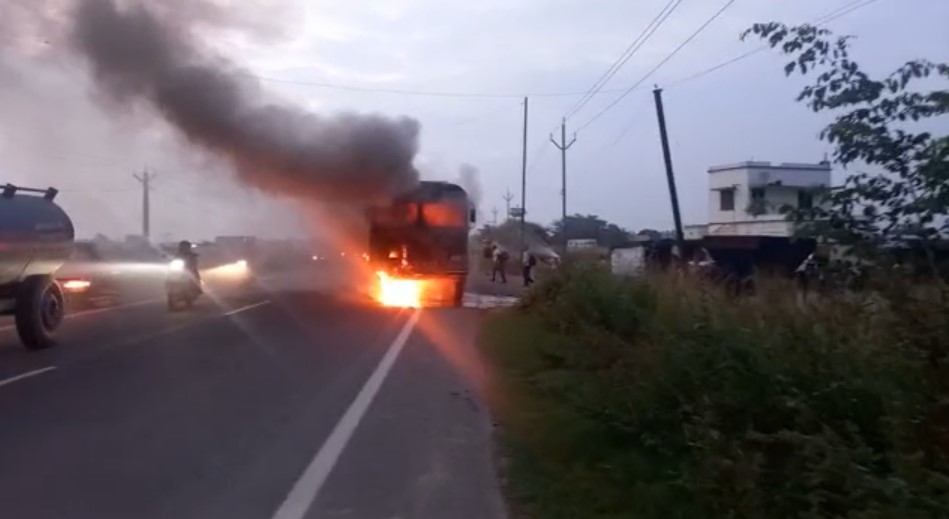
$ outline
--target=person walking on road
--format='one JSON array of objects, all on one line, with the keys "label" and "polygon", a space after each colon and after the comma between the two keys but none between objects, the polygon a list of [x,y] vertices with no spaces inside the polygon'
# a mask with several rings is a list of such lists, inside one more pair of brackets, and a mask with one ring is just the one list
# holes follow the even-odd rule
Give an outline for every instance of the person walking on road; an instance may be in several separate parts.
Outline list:
[{"label": "person walking on road", "polygon": [[498,274],[500,274],[501,282],[506,284],[506,265],[508,257],[507,252],[503,250],[496,244],[493,245],[492,262],[493,267],[492,270],[492,282],[496,282]]},{"label": "person walking on road", "polygon": [[535,256],[531,253],[529,249],[525,249],[522,255],[522,271],[524,286],[527,287],[534,283],[533,275],[533,271],[537,261]]}]

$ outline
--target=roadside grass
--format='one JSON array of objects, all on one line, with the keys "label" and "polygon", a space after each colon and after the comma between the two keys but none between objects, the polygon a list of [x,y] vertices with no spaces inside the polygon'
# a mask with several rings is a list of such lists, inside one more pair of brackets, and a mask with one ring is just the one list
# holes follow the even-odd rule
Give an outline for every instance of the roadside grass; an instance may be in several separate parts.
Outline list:
[{"label": "roadside grass", "polygon": [[486,322],[481,341],[492,376],[491,402],[497,421],[505,489],[516,517],[548,518],[771,517],[949,517],[949,373],[945,366],[949,337],[949,314],[947,306],[911,299],[899,290],[887,294],[889,305],[867,304],[858,298],[833,299],[806,306],[797,305],[786,284],[768,284],[753,298],[735,299],[701,280],[658,274],[638,282],[618,280],[598,266],[575,265],[535,287],[518,309],[494,314]]}]

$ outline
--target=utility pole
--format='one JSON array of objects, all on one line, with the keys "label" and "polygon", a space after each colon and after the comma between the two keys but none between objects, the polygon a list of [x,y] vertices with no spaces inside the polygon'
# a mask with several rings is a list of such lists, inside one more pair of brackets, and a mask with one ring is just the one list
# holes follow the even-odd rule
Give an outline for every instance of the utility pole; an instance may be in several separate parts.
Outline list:
[{"label": "utility pole", "polygon": [[562,164],[562,226],[561,231],[563,235],[563,243],[564,251],[566,254],[567,246],[567,196],[566,173],[566,152],[576,141],[576,136],[575,132],[569,144],[566,141],[565,117],[561,126],[561,142],[558,144],[551,133],[550,140],[561,152]]},{"label": "utility pole", "polygon": [[146,239],[150,238],[150,190],[151,188],[150,181],[154,179],[155,175],[147,170],[143,171],[141,176],[134,174],[132,175],[143,185],[142,198],[142,231],[143,235]]},{"label": "utility pole", "polygon": [[506,204],[505,217],[505,221],[510,218],[511,201],[513,200],[514,196],[508,189],[503,197],[502,197]]},{"label": "utility pole", "polygon": [[523,139],[522,144],[522,166],[521,199],[520,224],[521,247],[522,251],[526,247],[525,226],[526,204],[526,185],[527,163],[527,144],[528,122],[528,97],[524,96],[524,103]]},{"label": "utility pole", "polygon": [[496,206],[494,206],[491,211],[492,215],[492,225],[497,225],[498,218],[497,220],[498,213],[498,210]]},{"label": "utility pole", "polygon": [[684,238],[677,195],[676,187],[664,115],[662,99],[662,91],[657,85],[654,90],[654,94],[664,160],[668,185],[673,213],[676,234],[676,238],[680,254],[680,258],[684,258],[685,253],[684,244]]}]

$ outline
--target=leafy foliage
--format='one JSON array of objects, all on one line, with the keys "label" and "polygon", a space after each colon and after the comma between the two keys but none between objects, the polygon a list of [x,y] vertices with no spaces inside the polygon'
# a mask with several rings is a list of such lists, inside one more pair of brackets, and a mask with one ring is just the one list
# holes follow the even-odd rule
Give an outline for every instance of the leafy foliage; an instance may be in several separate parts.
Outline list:
[{"label": "leafy foliage", "polygon": [[[624,244],[628,241],[629,233],[620,226],[606,221],[595,215],[587,215],[576,214],[566,216],[566,229],[567,239],[596,239],[599,246],[608,248]],[[554,222],[551,227],[551,235],[554,243],[564,243],[564,223],[562,219]]]},{"label": "leafy foliage", "polygon": [[[850,37],[833,38],[830,31],[809,25],[791,27],[774,22],[753,25],[741,36],[755,35],[792,58],[784,68],[785,73],[816,74],[816,82],[801,91],[798,98],[816,112],[831,111],[836,119],[821,132],[821,138],[835,146],[834,160],[843,165],[866,164],[880,173],[856,172],[848,176],[843,186],[830,192],[828,203],[797,214],[799,221],[815,222],[809,226],[812,234],[823,235],[844,243],[870,245],[857,249],[868,253],[880,246],[909,238],[929,241],[949,235],[949,136],[927,132],[927,120],[945,116],[949,111],[949,91],[945,88],[949,75],[949,65],[922,60],[909,61],[883,79],[872,79],[851,57],[849,51]],[[931,90],[922,91],[910,89],[918,85]]]},{"label": "leafy foliage", "polygon": [[949,507],[949,308],[907,297],[902,287],[893,287],[888,305],[849,298],[827,299],[815,307],[797,305],[784,285],[762,286],[756,299],[734,300],[715,287],[690,278],[655,274],[635,281],[620,281],[595,265],[570,265],[536,287],[518,310],[495,317],[488,325],[488,357],[497,365],[502,436],[509,462],[510,493],[530,517],[628,517],[833,518],[944,517]]},{"label": "leafy foliage", "polygon": [[[481,238],[485,240],[492,240],[501,242],[506,244],[509,242],[513,244],[520,242],[520,220],[516,219],[508,219],[499,225],[495,226],[486,226],[479,231]],[[551,239],[546,228],[537,222],[525,221],[525,232],[529,239],[545,243]]]}]

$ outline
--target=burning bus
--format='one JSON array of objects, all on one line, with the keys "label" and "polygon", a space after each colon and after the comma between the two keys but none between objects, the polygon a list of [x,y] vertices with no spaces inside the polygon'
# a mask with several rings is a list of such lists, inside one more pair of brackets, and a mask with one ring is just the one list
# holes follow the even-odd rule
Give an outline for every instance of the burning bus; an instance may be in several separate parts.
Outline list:
[{"label": "burning bus", "polygon": [[452,183],[437,181],[422,181],[417,188],[396,198],[387,206],[371,208],[369,216],[369,263],[379,279],[379,299],[384,304],[392,306],[420,306],[423,302],[448,300],[455,306],[461,306],[469,267],[468,240],[469,232],[476,220],[476,211],[464,188]]}]

